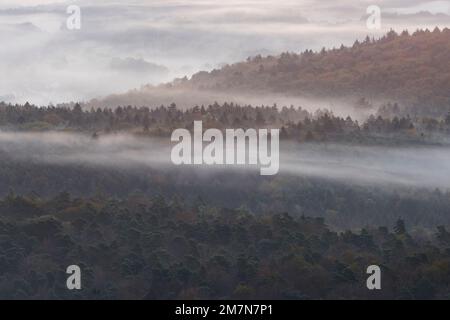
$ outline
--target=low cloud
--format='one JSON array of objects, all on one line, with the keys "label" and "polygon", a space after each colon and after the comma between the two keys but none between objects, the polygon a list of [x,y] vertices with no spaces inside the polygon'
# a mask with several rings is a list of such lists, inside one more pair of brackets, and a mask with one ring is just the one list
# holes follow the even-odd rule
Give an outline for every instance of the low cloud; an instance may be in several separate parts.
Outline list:
[{"label": "low cloud", "polygon": [[[370,3],[365,1],[297,0],[234,0],[225,2],[184,0],[136,0],[123,3],[110,0],[49,1],[3,0],[0,6],[0,39],[4,45],[0,53],[0,68],[9,75],[0,81],[1,95],[11,98],[10,102],[23,102],[28,101],[38,104],[65,102],[72,100],[84,100],[125,91],[148,83],[153,84],[163,83],[177,77],[189,76],[208,65],[214,68],[223,63],[230,63],[243,60],[250,54],[275,54],[285,51],[299,52],[308,49],[318,50],[323,47],[337,47],[341,44],[350,45],[357,39],[362,39],[368,34],[376,37],[393,28],[399,31],[407,27],[412,31],[419,27],[433,27],[437,24],[448,25],[444,11],[449,1],[385,0],[377,2],[386,16],[382,23],[382,29],[377,31],[369,30],[361,19]],[[78,4],[82,10],[82,30],[70,31],[65,28],[67,16],[66,9],[68,4]],[[118,77],[116,72],[127,73]]]},{"label": "low cloud", "polygon": [[[312,177],[318,179],[331,180],[347,184],[378,186],[424,188],[450,190],[450,146],[394,147],[368,146],[351,146],[339,144],[301,144],[282,141],[280,147],[280,175]],[[175,166],[170,162],[171,144],[169,138],[141,138],[126,134],[106,135],[94,140],[88,135],[55,132],[35,133],[0,132],[0,157],[5,161],[67,165],[80,165],[121,169],[125,168],[142,169],[148,168],[157,169],[177,169],[177,174],[188,173],[194,170],[204,174],[227,171],[231,173],[237,173],[241,170],[254,171],[255,175],[259,175],[258,166]]]},{"label": "low cloud", "polygon": [[167,67],[160,65],[148,62],[143,59],[139,58],[131,58],[129,57],[124,59],[118,58],[113,58],[110,65],[113,70],[124,72],[141,73],[145,73],[149,75],[167,75],[169,71]]}]

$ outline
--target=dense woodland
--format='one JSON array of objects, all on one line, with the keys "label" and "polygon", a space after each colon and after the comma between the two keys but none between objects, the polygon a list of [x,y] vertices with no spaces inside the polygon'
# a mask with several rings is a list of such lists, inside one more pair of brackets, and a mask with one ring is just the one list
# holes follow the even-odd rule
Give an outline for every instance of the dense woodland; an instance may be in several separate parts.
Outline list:
[{"label": "dense woodland", "polygon": [[424,113],[438,113],[447,112],[450,105],[450,94],[448,88],[450,81],[450,30],[437,28],[433,30],[418,30],[411,34],[407,31],[397,34],[394,30],[377,40],[368,37],[363,41],[356,41],[352,47],[343,47],[315,52],[310,50],[300,53],[285,53],[278,57],[254,57],[245,62],[232,65],[210,72],[201,72],[193,76],[191,80],[179,80],[172,85],[196,88],[222,90],[237,90],[246,92],[259,91],[270,91],[296,95],[335,96],[351,95],[364,96],[370,98],[394,99],[405,103],[411,107],[420,107]]},{"label": "dense woodland", "polygon": [[[408,227],[403,220],[397,220],[392,226],[337,233],[329,230],[321,218],[292,217],[288,214],[256,215],[242,209],[219,209],[201,203],[191,206],[176,198],[166,199],[159,196],[152,198],[136,195],[122,201],[97,197],[82,199],[73,198],[66,192],[48,200],[22,197],[10,194],[0,202],[0,266],[0,298],[75,299],[79,298],[102,299],[330,299],[448,299],[450,295],[450,233],[443,227],[438,227],[429,240],[415,240],[408,232]],[[83,290],[69,292],[65,287],[65,268],[72,263],[78,263],[83,271]],[[372,264],[380,265],[383,273],[382,291],[371,291],[366,288],[366,267]]]},{"label": "dense woodland", "polygon": [[[263,178],[253,174],[232,174],[225,172],[208,175],[189,170],[93,167],[85,164],[49,164],[16,159],[13,154],[0,152],[0,253],[0,297],[9,299],[28,298],[59,299],[164,299],[256,299],[260,298],[289,299],[446,299],[450,297],[450,197],[447,190],[361,186],[319,179],[281,175]],[[309,140],[323,143],[330,140],[365,143],[406,143],[422,143],[433,135],[448,136],[450,118],[371,117],[363,123],[334,116],[330,111],[319,111],[313,114],[299,108],[255,107],[217,104],[180,111],[175,105],[151,109],[130,107],[84,111],[79,105],[71,108],[2,105],[0,109],[1,130],[11,132],[70,131],[87,133],[94,139],[99,136],[125,131],[141,136],[169,135],[171,127],[189,127],[193,120],[203,120],[206,126],[280,127],[284,138],[302,143]],[[65,288],[65,268],[71,264],[79,264],[83,271],[83,290],[74,292]],[[381,265],[383,274],[383,291],[369,291],[366,287],[366,267],[372,264]],[[382,135],[385,140],[373,140]]]},{"label": "dense woodland", "polygon": [[[136,165],[126,167],[94,165],[83,162],[47,162],[18,156],[4,147],[8,142],[1,140],[0,152],[0,298],[79,299],[266,299],[450,299],[450,190],[415,186],[359,184],[321,178],[281,174],[265,178],[248,172],[204,172],[182,168],[154,168]],[[297,106],[259,106],[211,103],[180,110],[176,105],[142,106],[127,105],[111,108],[93,108],[89,103],[39,107],[31,104],[15,105],[0,102],[0,133],[78,133],[91,141],[122,132],[141,139],[168,138],[175,128],[192,129],[194,120],[202,120],[204,128],[279,128],[281,140],[298,145],[335,143],[353,146],[433,146],[447,148],[450,134],[450,29],[397,34],[393,31],[378,40],[368,38],[353,45],[319,52],[285,53],[278,57],[253,57],[247,61],[163,85],[168,89],[255,93],[267,91],[289,95],[344,96],[352,93],[356,112],[373,114],[363,118],[341,117],[328,110],[309,111]],[[68,291],[65,286],[67,265],[79,264],[83,272],[83,291]],[[366,289],[366,267],[373,264],[380,265],[383,271],[381,292]],[[371,105],[381,97],[385,100],[378,106]]]},{"label": "dense woodland", "polygon": [[[153,108],[128,106],[124,107],[83,110],[80,104],[75,104],[73,108],[47,107],[40,107],[28,104],[22,105],[0,104],[0,130],[39,131],[57,130],[62,131],[78,131],[90,133],[94,135],[118,132],[128,132],[150,136],[170,136],[174,129],[179,128],[192,129],[194,120],[202,120],[204,129],[211,128],[280,128],[280,138],[302,142],[321,141],[342,141],[354,143],[404,143],[445,142],[450,132],[450,113],[440,117],[424,117],[398,116],[393,112],[399,108],[397,104],[385,104],[378,112],[360,123],[349,116],[345,118],[333,115],[332,111],[320,109],[312,113],[299,107],[258,106],[243,106],[227,103],[221,105],[217,103],[206,106],[196,106],[187,110],[179,110],[175,104]],[[355,104],[361,108],[368,104],[367,100],[361,99]]]},{"label": "dense woodland", "polygon": [[[251,173],[237,173],[222,171],[206,174],[191,168],[152,168],[136,165],[127,167],[93,166],[84,162],[74,163],[48,163],[36,161],[30,158],[20,158],[0,147],[0,196],[5,196],[12,191],[21,195],[48,198],[65,191],[79,197],[88,197],[95,194],[124,199],[136,192],[152,197],[158,195],[166,197],[181,196],[187,203],[194,204],[200,198],[211,206],[234,208],[244,207],[254,213],[267,214],[278,212],[288,212],[294,216],[324,217],[329,225],[340,230],[359,228],[370,225],[392,225],[398,217],[404,219],[413,230],[423,228],[428,231],[439,225],[450,226],[450,201],[449,190],[422,188],[418,186],[389,186],[381,188],[376,185],[353,184],[350,179],[347,183],[317,178],[284,174],[262,178]],[[301,108],[287,107],[263,107],[241,106],[231,104],[202,106],[183,111],[174,106],[153,108],[119,107],[114,110],[107,109],[83,110],[79,104],[73,108],[39,107],[27,104],[23,106],[2,104],[0,108],[0,129],[6,132],[80,132],[94,139],[120,132],[130,132],[140,138],[161,137],[169,143],[171,131],[176,128],[192,128],[193,120],[203,120],[203,127],[227,128],[272,127],[281,128],[281,137],[288,143],[343,143],[350,146],[368,145],[372,146],[387,145],[391,147],[425,145],[447,146],[450,133],[450,116],[438,118],[385,117],[375,115],[360,123],[354,119],[334,116],[330,111],[322,110],[311,113]]]}]

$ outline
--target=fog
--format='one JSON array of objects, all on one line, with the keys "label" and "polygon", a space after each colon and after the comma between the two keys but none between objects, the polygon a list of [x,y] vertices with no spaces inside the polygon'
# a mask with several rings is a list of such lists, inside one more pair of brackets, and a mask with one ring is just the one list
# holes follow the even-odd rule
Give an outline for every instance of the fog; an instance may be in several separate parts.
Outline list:
[{"label": "fog", "polygon": [[[450,147],[439,146],[405,147],[354,146],[334,144],[301,144],[281,141],[280,164],[280,175],[311,177],[359,185],[395,186],[450,189]],[[0,158],[2,162],[11,161],[18,163],[29,162],[47,164],[92,166],[98,168],[104,167],[124,169],[128,168],[139,169],[151,168],[172,171],[175,167],[170,160],[171,147],[175,144],[170,142],[170,138],[158,139],[138,137],[122,134],[104,136],[94,139],[87,135],[51,132],[47,133],[22,133],[0,132]],[[213,174],[218,171],[222,172],[239,173],[242,169],[259,176],[259,166],[189,166],[178,166],[177,174],[194,169],[203,174]],[[268,177],[260,176],[262,181]]]},{"label": "fog", "polygon": [[357,146],[321,144],[321,145],[308,144],[290,148],[285,145],[280,166],[284,171],[291,174],[330,179],[361,184],[388,185],[449,189],[450,185],[450,147],[401,147]]},{"label": "fog", "polygon": [[[396,30],[450,26],[448,1],[394,0],[376,1],[384,13],[381,30],[369,30],[366,26],[366,7],[373,3],[365,1],[253,0],[212,1],[182,0],[135,0],[123,2],[108,0],[1,0],[0,5],[0,39],[3,45],[0,54],[0,71],[8,76],[0,78],[0,101],[23,103],[27,101],[37,104],[60,103],[72,101],[85,101],[115,93],[121,93],[148,83],[155,84],[167,82],[176,77],[189,76],[201,70],[209,71],[223,64],[245,60],[248,56],[278,54],[285,51],[300,52],[306,49],[319,50],[323,47],[337,47],[342,44],[351,45],[357,39],[363,39],[367,34],[377,37],[392,28]],[[81,29],[74,31],[66,29],[67,5],[80,5],[82,17]]]},{"label": "fog", "polygon": [[344,117],[350,116],[354,119],[360,121],[366,120],[369,115],[375,113],[377,109],[382,103],[387,102],[382,100],[372,101],[372,107],[366,109],[356,108],[355,105],[357,98],[348,96],[324,98],[314,97],[290,96],[286,94],[266,93],[261,92],[257,95],[253,93],[224,93],[207,90],[184,89],[157,87],[150,86],[135,90],[130,91],[124,94],[110,95],[100,100],[94,99],[85,104],[85,108],[99,108],[122,106],[140,106],[158,107],[161,105],[169,106],[172,102],[176,104],[178,109],[184,110],[189,109],[197,105],[202,105],[207,106],[216,102],[220,104],[229,103],[234,103],[243,106],[247,105],[258,106],[273,106],[275,103],[279,108],[292,106],[299,107],[313,113],[317,110],[328,110],[332,111],[334,115]]}]

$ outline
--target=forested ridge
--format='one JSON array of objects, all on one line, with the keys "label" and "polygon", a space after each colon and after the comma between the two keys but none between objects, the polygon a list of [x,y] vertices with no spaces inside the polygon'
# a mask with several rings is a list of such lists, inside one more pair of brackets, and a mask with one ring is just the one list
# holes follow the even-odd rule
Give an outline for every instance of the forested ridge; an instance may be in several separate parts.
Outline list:
[{"label": "forested ridge", "polygon": [[230,65],[208,72],[200,72],[189,78],[180,79],[169,85],[175,88],[181,88],[237,92],[276,92],[289,95],[300,96],[335,97],[348,96],[365,97],[371,100],[383,100],[390,99],[426,113],[440,113],[449,111],[450,99],[449,89],[450,77],[450,30],[436,28],[432,30],[419,30],[412,32],[405,31],[398,33],[392,30],[379,39],[367,37],[362,41],[355,41],[354,46],[329,49],[323,48],[319,53],[308,49],[300,53],[286,52],[278,56],[261,57],[263,56],[250,57],[247,61]]}]

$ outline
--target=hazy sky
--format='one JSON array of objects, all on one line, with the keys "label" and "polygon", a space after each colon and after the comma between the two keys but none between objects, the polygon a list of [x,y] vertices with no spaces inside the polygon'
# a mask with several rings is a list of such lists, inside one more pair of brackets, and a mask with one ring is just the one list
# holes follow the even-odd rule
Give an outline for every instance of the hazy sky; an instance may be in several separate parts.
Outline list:
[{"label": "hazy sky", "polygon": [[[308,48],[315,49],[353,43],[356,38],[362,38],[366,35],[379,35],[391,28],[398,30],[406,28],[413,30],[420,27],[450,26],[450,1],[390,0],[352,0],[232,0],[222,1],[200,0],[137,0],[127,1],[97,0],[61,1],[53,0],[0,0],[0,38],[2,45],[0,52],[0,101],[17,102],[28,101],[39,104],[84,100],[113,93],[119,93],[145,84],[165,82],[177,76],[189,75],[200,70],[209,70],[222,64],[238,61],[255,54],[277,54],[286,50],[298,52]],[[371,5],[378,5],[382,10],[381,30],[371,30],[366,27],[366,8]],[[67,30],[67,7],[74,4],[81,8],[81,30]]]}]

